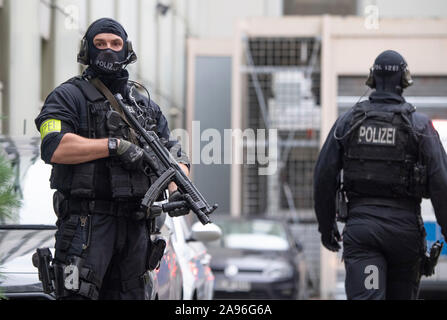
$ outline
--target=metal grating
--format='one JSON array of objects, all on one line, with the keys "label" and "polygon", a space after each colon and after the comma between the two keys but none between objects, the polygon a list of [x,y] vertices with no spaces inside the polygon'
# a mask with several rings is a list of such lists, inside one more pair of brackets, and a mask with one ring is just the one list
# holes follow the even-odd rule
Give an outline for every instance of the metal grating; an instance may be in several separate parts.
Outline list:
[{"label": "metal grating", "polygon": [[[246,79],[245,116],[245,127],[253,129],[278,129],[279,170],[275,176],[259,176],[257,164],[243,166],[243,212],[247,214],[262,214],[275,215],[292,213],[300,218],[313,219],[312,183],[313,169],[318,153],[319,143],[320,109],[319,40],[314,38],[250,38],[246,40],[246,64],[242,69]],[[244,154],[257,151],[246,146]]]},{"label": "metal grating", "polygon": [[[317,38],[261,38],[243,38],[245,46],[245,64],[242,69],[245,96],[243,98],[245,128],[255,129],[277,129],[278,135],[278,169],[275,174],[266,176],[258,174],[259,164],[245,164],[242,169],[243,213],[248,215],[263,215],[292,218],[298,223],[292,225],[295,235],[303,245],[314,294],[318,294],[319,289],[320,247],[313,205],[313,172],[319,149],[320,123],[321,112],[320,103],[320,44]],[[244,153],[245,157],[257,151],[252,146],[253,141],[246,141]]]}]

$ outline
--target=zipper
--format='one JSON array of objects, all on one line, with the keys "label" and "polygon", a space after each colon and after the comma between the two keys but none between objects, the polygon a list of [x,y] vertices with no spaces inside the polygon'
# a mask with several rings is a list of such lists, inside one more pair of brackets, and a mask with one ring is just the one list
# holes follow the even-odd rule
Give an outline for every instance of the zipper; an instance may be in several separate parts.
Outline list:
[{"label": "zipper", "polygon": [[85,216],[81,216],[80,219],[81,223],[81,227],[82,227],[84,228],[86,224],[87,218],[89,217]]},{"label": "zipper", "polygon": [[82,245],[82,249],[85,250],[89,247],[90,243],[92,229],[91,222],[91,216],[89,215],[87,216],[81,216],[80,219],[80,224],[83,230],[83,234],[85,235],[85,230],[84,230],[87,223],[87,219],[89,221],[88,228],[87,238],[86,243],[83,243]]}]

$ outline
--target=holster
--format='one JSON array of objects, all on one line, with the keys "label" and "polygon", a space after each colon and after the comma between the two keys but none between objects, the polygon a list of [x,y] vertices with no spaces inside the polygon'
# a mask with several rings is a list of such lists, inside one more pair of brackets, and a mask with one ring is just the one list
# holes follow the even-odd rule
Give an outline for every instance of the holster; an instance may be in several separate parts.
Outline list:
[{"label": "holster", "polygon": [[53,195],[53,208],[57,217],[62,220],[68,213],[68,201],[67,201],[65,196],[62,192],[58,191],[55,191]]},{"label": "holster", "polygon": [[54,293],[57,300],[75,293],[94,300],[98,299],[100,282],[91,270],[83,267],[84,260],[82,258],[75,256],[68,257],[68,264],[65,264],[53,259],[52,255],[49,248],[38,248],[32,257],[33,265],[38,269],[39,279],[42,283],[43,291],[48,294]]},{"label": "holster", "polygon": [[423,258],[421,274],[428,277],[433,275],[435,272],[435,268],[437,264],[440,255],[443,247],[443,243],[436,241],[432,246],[429,254],[425,254]]},{"label": "holster", "polygon": [[346,222],[348,217],[348,203],[346,194],[344,190],[341,189],[337,191],[336,202],[336,213],[337,221],[342,222]]},{"label": "holster", "polygon": [[55,280],[54,270],[51,264],[53,258],[49,248],[38,248],[32,257],[32,261],[34,266],[38,269],[38,273],[39,279],[42,282],[43,292],[49,294],[54,291],[53,281]]},{"label": "holster", "polygon": [[148,248],[149,248],[147,263],[147,269],[151,271],[159,267],[160,263],[161,260],[164,254],[164,251],[166,247],[166,242],[162,237],[158,236],[157,236],[154,241],[150,240]]}]

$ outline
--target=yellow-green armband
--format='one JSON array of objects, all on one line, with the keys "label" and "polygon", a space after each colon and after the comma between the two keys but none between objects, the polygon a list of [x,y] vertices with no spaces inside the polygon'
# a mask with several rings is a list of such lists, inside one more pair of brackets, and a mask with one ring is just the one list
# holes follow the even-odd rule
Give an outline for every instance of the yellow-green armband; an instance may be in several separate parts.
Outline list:
[{"label": "yellow-green armband", "polygon": [[50,120],[46,120],[40,127],[41,140],[43,140],[46,135],[50,133],[57,132],[61,132],[61,121],[56,119],[48,119]]}]

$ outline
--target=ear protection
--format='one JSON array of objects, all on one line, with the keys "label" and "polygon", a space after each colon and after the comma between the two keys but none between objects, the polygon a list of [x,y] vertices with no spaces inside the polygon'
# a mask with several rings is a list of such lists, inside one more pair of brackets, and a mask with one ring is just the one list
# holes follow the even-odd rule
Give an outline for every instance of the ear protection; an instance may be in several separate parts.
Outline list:
[{"label": "ear protection", "polygon": [[[372,66],[369,70],[369,75],[366,81],[365,82],[366,85],[372,89],[374,89],[376,84],[375,85],[375,81],[373,75],[374,68]],[[79,54],[78,56],[78,63],[79,61]]]},{"label": "ear protection", "polygon": [[[85,37],[81,40],[80,47],[77,57],[77,62],[82,64],[87,65],[90,63],[88,53],[88,42],[86,38]],[[125,62],[122,64],[130,64],[136,62],[137,58],[136,54],[133,50],[132,43],[129,39],[126,42],[126,47],[127,49]]]},{"label": "ear protection", "polygon": [[[413,82],[410,71],[409,70],[406,62],[405,61],[400,64],[401,72],[402,70],[403,74],[401,80],[401,85],[402,89],[404,89],[412,85],[414,83]],[[373,89],[377,86],[376,85],[373,74],[374,70],[374,67],[371,67],[370,70],[369,75],[365,83],[367,86]]]},{"label": "ear protection", "polygon": [[403,71],[402,84],[402,88],[404,89],[412,85],[413,84],[413,80],[411,76],[411,74],[407,66],[406,61],[403,66]]}]

